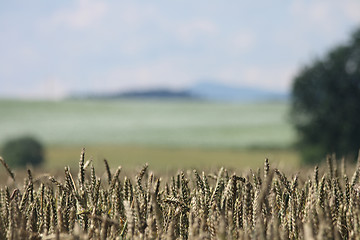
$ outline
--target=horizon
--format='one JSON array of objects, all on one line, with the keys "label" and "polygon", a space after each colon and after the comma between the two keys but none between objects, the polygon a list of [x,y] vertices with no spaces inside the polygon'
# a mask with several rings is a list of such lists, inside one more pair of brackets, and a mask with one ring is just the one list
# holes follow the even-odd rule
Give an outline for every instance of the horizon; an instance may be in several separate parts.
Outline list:
[{"label": "horizon", "polygon": [[231,1],[224,5],[215,1],[175,2],[142,3],[138,1],[121,3],[114,1],[79,0],[67,2],[21,1],[0,3],[0,32],[4,37],[0,41],[0,98],[41,99],[61,99],[74,93],[109,92],[122,92],[161,88],[179,90],[188,88],[208,79],[225,85],[237,87],[247,87],[271,91],[290,92],[292,82],[299,70],[321,56],[334,47],[346,43],[353,31],[360,26],[360,3],[356,0],[332,1],[301,1],[262,3],[257,3],[246,1]]},{"label": "horizon", "polygon": [[[0,100],[20,100],[24,101],[28,100],[43,101],[61,101],[71,99],[132,99],[150,99],[152,98],[162,100],[170,99],[172,98],[171,94],[190,94],[187,96],[179,96],[174,98],[183,99],[188,99],[215,102],[236,102],[241,103],[250,102],[277,101],[287,101],[291,94],[290,90],[276,90],[244,85],[232,85],[211,80],[207,81],[201,80],[201,81],[193,83],[193,85],[180,88],[174,88],[163,86],[153,86],[142,88],[132,88],[120,90],[115,89],[111,91],[105,91],[71,92],[61,97],[56,98],[52,98],[41,96],[25,97],[14,96],[6,97],[0,96]],[[156,96],[162,91],[170,96]],[[225,97],[224,91],[230,94],[230,98]],[[222,97],[216,96],[219,92],[219,88],[222,95]],[[240,93],[234,98],[234,92]],[[149,94],[152,96],[143,96],[143,94]],[[250,96],[246,91],[250,91]],[[240,94],[245,94],[248,96],[243,96]],[[141,94],[138,97],[137,94]]]}]

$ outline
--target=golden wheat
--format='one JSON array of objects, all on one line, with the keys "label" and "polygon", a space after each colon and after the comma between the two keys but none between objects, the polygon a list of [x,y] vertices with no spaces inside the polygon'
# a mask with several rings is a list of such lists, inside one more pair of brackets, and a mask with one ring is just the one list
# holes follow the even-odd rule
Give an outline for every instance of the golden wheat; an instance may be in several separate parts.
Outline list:
[{"label": "golden wheat", "polygon": [[[188,171],[180,171],[173,176],[165,176],[161,178],[150,172],[147,164],[134,176],[122,176],[121,166],[112,170],[105,159],[105,179],[96,175],[91,159],[85,162],[85,148],[80,155],[78,174],[75,180],[69,167],[64,168],[64,177],[44,175],[35,178],[29,169],[23,187],[19,185],[19,180],[1,157],[1,161],[13,183],[0,189],[0,239],[314,239],[360,239],[360,186],[359,182],[360,168],[357,166],[350,181],[346,171],[345,161],[342,161],[340,173],[335,156],[328,156],[326,166],[315,167],[313,171],[306,171],[302,173],[285,173],[270,166],[269,160],[265,159],[263,174],[261,170],[229,174],[229,170],[222,168],[216,173],[199,173],[198,170]],[[86,174],[87,166],[90,166],[90,173]]]}]

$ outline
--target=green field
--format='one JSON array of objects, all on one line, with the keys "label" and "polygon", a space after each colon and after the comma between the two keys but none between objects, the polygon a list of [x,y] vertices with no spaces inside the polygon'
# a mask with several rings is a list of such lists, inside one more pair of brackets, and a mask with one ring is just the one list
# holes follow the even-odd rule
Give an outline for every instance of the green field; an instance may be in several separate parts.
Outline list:
[{"label": "green field", "polygon": [[120,161],[125,165],[141,165],[145,161],[150,163],[154,162],[155,168],[169,169],[163,164],[170,163],[172,167],[187,166],[196,166],[203,164],[241,166],[248,165],[253,166],[263,162],[264,157],[272,156],[280,161],[288,161],[282,158],[287,155],[289,163],[295,163],[297,159],[296,152],[287,149],[293,144],[295,137],[294,131],[287,120],[288,103],[278,102],[249,104],[196,102],[182,101],[123,101],[87,101],[83,100],[49,101],[22,101],[0,100],[0,144],[4,143],[7,139],[26,134],[35,136],[45,143],[47,148],[48,166],[62,166],[76,159],[82,147],[87,147],[88,157],[92,156],[96,160],[107,158],[111,161]]}]

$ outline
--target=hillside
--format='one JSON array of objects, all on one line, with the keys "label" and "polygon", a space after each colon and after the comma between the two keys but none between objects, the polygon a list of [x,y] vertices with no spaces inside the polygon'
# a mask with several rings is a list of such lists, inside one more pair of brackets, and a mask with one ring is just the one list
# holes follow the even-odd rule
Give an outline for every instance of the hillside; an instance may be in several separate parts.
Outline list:
[{"label": "hillside", "polygon": [[178,90],[174,90],[166,88],[160,88],[140,90],[121,91],[110,93],[99,93],[87,94],[80,98],[101,99],[180,99],[199,100],[214,101],[237,102],[251,102],[274,101],[284,101],[289,98],[288,93],[271,91],[252,87],[243,87],[227,85],[213,81],[204,81],[184,89]]}]

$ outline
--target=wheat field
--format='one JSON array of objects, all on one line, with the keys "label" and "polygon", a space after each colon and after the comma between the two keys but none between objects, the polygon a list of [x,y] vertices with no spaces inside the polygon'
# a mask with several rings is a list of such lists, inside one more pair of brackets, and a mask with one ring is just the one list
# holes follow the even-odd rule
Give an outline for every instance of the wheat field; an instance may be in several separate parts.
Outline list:
[{"label": "wheat field", "polygon": [[24,179],[6,165],[6,159],[0,158],[2,164],[8,175],[7,184],[0,188],[0,239],[360,239],[360,207],[359,164],[353,169],[346,169],[346,161],[337,161],[336,156],[327,156],[327,164],[299,171],[282,170],[272,167],[267,158],[262,169],[243,171],[232,171],[222,168],[215,172],[203,172],[199,170],[181,170],[173,175],[158,175],[152,172],[146,164],[136,173],[124,175],[121,166],[113,168],[104,160],[105,172],[97,172],[91,160],[86,161],[84,148],[80,155],[79,167],[76,173],[66,166],[61,174],[44,173],[35,174],[29,169]]}]

